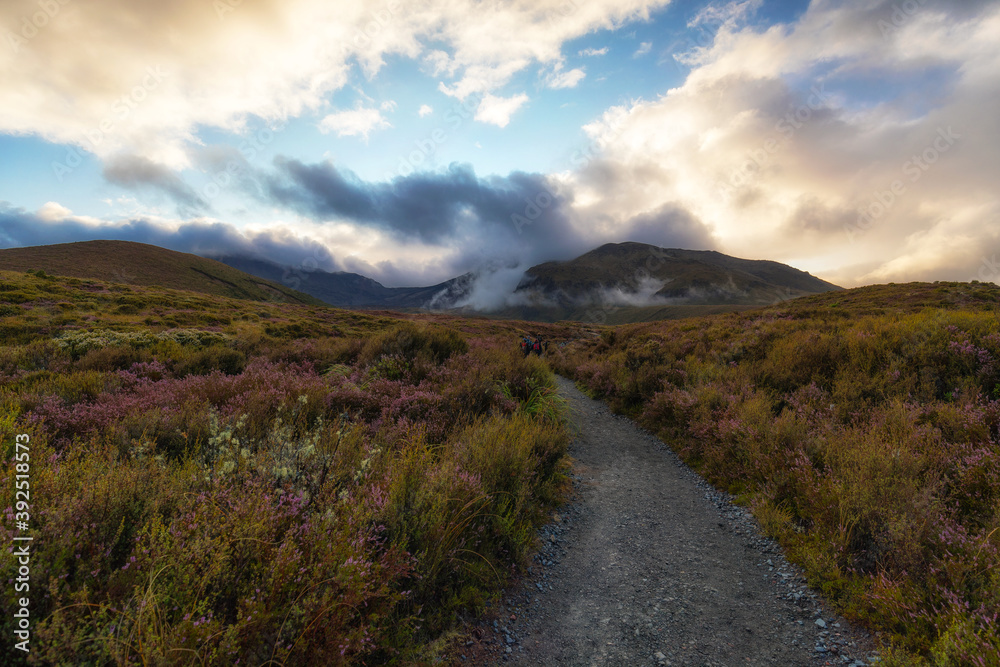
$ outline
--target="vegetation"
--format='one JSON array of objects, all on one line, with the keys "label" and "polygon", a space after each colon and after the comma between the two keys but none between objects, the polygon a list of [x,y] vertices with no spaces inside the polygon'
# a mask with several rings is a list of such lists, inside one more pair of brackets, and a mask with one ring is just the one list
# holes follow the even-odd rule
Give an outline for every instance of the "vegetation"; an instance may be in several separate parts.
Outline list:
[{"label": "vegetation", "polygon": [[[567,438],[550,372],[538,358],[521,359],[513,324],[429,316],[411,318],[310,306],[256,303],[168,289],[144,288],[35,273],[2,272],[0,278],[0,442],[4,480],[14,479],[14,434],[30,434],[31,662],[42,664],[412,664],[435,658],[461,615],[481,610],[525,563],[538,526],[563,493]],[[9,546],[15,533],[13,483],[0,488],[0,504],[8,516],[0,536]],[[9,665],[24,657],[12,648],[13,618],[6,614],[0,662]],[[15,572],[14,555],[4,548],[0,568]],[[15,609],[10,585],[4,591],[4,609]]]},{"label": "vegetation", "polygon": [[[526,319],[542,322],[572,321],[590,324],[628,324],[666,320],[672,320],[734,312],[741,312],[755,308],[755,306],[725,304],[709,305],[686,305],[623,306],[612,304],[584,305],[562,307],[554,306],[519,306],[507,307],[484,314],[489,318],[501,320]],[[771,300],[776,303],[782,299],[775,298]]]},{"label": "vegetation", "polygon": [[[0,272],[0,434],[5,480],[14,478],[14,434],[31,434],[32,660],[44,664],[246,663],[412,664],[440,656],[458,619],[482,609],[524,564],[536,527],[563,492],[567,437],[550,372],[538,358],[523,359],[513,341],[523,332],[574,343],[550,348],[550,364],[593,394],[657,433],[712,482],[736,494],[843,613],[883,633],[887,665],[990,665],[1000,661],[1000,380],[1000,288],[982,284],[887,285],[803,297],[770,308],[674,321],[599,328],[346,311],[323,307],[245,301],[169,289],[114,284],[34,273]],[[15,490],[6,484],[0,502],[12,519]],[[4,549],[0,566],[13,572],[13,555]],[[1,649],[4,664],[17,658],[9,643]],[[2,526],[8,545],[15,531],[11,519]],[[12,618],[0,622],[11,637]]]},{"label": "vegetation", "polygon": [[691,320],[609,328],[599,337],[579,341],[558,352],[554,365],[590,392],[660,435],[706,477],[750,505],[765,530],[784,544],[792,559],[806,569],[811,584],[820,589],[850,617],[878,629],[893,646],[883,664],[992,665],[1000,663],[1000,325],[1000,289],[993,285],[953,284],[878,286],[807,297],[763,310]]}]

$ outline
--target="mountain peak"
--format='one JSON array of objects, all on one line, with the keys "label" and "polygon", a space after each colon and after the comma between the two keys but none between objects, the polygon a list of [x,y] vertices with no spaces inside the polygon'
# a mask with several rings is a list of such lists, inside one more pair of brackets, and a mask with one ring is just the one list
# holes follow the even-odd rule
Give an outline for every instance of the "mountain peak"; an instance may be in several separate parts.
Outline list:
[{"label": "mountain peak", "polygon": [[659,247],[636,242],[605,244],[572,260],[561,262],[548,262],[529,269],[517,291],[536,294],[536,298],[566,306],[588,303],[620,302],[624,305],[715,304],[763,305],[798,296],[842,289],[795,268],[769,260],[748,260],[732,257],[713,250],[691,250]]}]

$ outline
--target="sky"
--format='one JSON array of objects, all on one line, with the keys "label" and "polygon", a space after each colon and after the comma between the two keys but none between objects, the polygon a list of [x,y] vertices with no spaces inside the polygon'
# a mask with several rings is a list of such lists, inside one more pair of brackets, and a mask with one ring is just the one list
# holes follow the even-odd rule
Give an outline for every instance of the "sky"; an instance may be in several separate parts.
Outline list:
[{"label": "sky", "polygon": [[361,272],[389,286],[431,285],[470,271],[495,288],[513,287],[525,268],[543,261],[569,259],[604,243],[634,241],[784,262],[842,286],[922,280],[1000,281],[1000,8],[998,0],[739,0],[724,3],[683,0],[382,0],[4,0],[0,5],[0,248],[95,239],[129,239],[208,256],[249,255],[298,268]]}]

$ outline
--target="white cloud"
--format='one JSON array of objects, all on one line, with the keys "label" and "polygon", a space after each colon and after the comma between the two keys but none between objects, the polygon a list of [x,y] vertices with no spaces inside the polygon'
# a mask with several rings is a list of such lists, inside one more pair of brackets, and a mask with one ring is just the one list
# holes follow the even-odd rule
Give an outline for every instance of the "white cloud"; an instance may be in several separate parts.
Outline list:
[{"label": "white cloud", "polygon": [[480,102],[475,115],[475,120],[496,125],[502,128],[508,126],[511,116],[529,100],[528,96],[522,93],[505,98],[486,93]]},{"label": "white cloud", "polygon": [[318,127],[323,133],[336,132],[338,136],[360,136],[367,140],[370,133],[374,130],[391,127],[378,109],[368,108],[361,108],[357,109],[342,111],[328,115],[322,119]]},{"label": "white cloud", "polygon": [[[534,63],[548,64],[561,61],[560,47],[564,42],[600,29],[614,29],[632,21],[648,19],[651,11],[667,6],[670,0],[596,0],[592,2],[567,3],[563,0],[543,0],[533,3],[511,3],[491,12],[487,20],[483,20],[482,9],[474,9],[463,19],[461,31],[447,33],[454,36],[454,49],[447,61],[448,70],[459,74],[460,78],[453,84],[442,83],[439,90],[463,100],[470,95],[494,91],[508,83],[514,75]],[[434,65],[444,67],[445,59],[438,58]]]},{"label": "white cloud", "polygon": [[387,100],[382,102],[379,107],[381,111],[391,112],[395,111],[397,107],[397,103],[392,100]]},{"label": "white cloud", "polygon": [[561,71],[561,64],[552,72],[545,76],[545,80],[546,86],[553,89],[573,88],[582,80],[586,77],[585,71],[581,68],[577,68],[567,71]]},{"label": "white cloud", "polygon": [[[198,143],[195,134],[202,126],[238,133],[245,130],[249,118],[258,117],[273,124],[322,108],[329,94],[348,84],[357,62],[364,77],[373,78],[391,55],[429,63],[437,76],[449,77],[442,87],[460,98],[497,90],[528,65],[557,63],[563,43],[594,31],[648,18],[651,11],[666,5],[670,0],[596,0],[575,4],[559,0],[540,0],[530,3],[494,3],[487,8],[475,0],[443,0],[375,5],[344,0],[262,0],[240,3],[175,0],[157,3],[137,3],[130,0],[91,0],[63,5],[48,23],[13,49],[4,37],[0,57],[0,133],[34,134],[53,142],[80,146],[103,158],[120,152],[138,153],[172,168],[191,167],[190,148]],[[18,34],[22,18],[38,11],[36,1],[13,0],[0,3],[0,35]]]},{"label": "white cloud", "polygon": [[55,221],[67,218],[72,215],[72,211],[59,203],[50,201],[45,203],[37,212],[38,217],[45,221]]},{"label": "white cloud", "polygon": [[723,4],[711,4],[704,7],[688,23],[688,28],[695,28],[701,26],[712,26],[733,25],[753,14],[762,4],[762,0],[739,0]]},{"label": "white cloud", "polygon": [[633,54],[633,58],[637,58],[647,54],[651,51],[652,47],[652,42],[641,42],[640,45]]},{"label": "white cloud", "polygon": [[433,113],[433,109],[430,105],[422,104],[418,110],[418,115],[421,117],[425,117]]},{"label": "white cloud", "polygon": [[604,47],[600,49],[590,48],[584,49],[579,51],[577,55],[590,57],[597,56],[602,56],[607,54],[609,50],[609,47]]}]

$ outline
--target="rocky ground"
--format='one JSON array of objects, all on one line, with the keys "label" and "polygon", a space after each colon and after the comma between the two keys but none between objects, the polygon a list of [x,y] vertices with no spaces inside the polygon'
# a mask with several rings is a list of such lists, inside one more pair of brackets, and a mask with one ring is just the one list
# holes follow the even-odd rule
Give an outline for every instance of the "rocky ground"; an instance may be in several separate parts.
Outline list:
[{"label": "rocky ground", "polygon": [[570,381],[560,379],[560,392],[567,399],[579,433],[573,445],[575,498],[540,531],[542,546],[527,578],[508,590],[503,603],[473,629],[472,637],[454,653],[455,664],[568,665],[695,665],[699,666],[774,665],[871,665],[877,662],[872,638],[832,612],[821,598],[807,588],[800,571],[786,561],[779,546],[759,533],[753,516],[706,483],[655,437],[581,394]]}]

